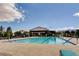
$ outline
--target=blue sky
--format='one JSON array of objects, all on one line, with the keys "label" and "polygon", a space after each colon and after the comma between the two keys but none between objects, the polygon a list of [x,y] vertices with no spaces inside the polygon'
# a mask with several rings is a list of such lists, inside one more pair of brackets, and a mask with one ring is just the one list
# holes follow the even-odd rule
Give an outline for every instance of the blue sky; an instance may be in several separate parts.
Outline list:
[{"label": "blue sky", "polygon": [[71,4],[73,3],[69,4],[60,4],[62,3],[58,4],[59,3],[55,4],[57,3],[45,4],[47,3],[42,4],[38,3],[40,4],[33,4],[35,3],[30,4],[32,3],[26,4],[28,3],[24,4],[20,3],[21,4],[16,4],[16,9],[17,7],[19,11],[23,10],[24,11],[23,16],[24,14],[24,21],[22,21],[19,23],[16,22],[16,21],[8,23],[6,22],[0,22],[0,26],[1,24],[4,28],[8,28],[6,27],[11,26],[14,31],[20,29],[18,30],[23,29],[30,29],[38,26],[47,27],[49,29],[53,29],[67,27],[79,27],[79,15],[75,16],[72,15],[79,12],[79,4]]}]

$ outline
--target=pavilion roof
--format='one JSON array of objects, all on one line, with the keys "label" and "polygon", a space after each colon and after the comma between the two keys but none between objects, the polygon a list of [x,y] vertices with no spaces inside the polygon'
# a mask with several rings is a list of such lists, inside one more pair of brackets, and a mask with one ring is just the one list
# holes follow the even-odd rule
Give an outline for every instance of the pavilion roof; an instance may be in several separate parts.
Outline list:
[{"label": "pavilion roof", "polygon": [[37,26],[39,27],[36,27],[30,30],[31,31],[48,31],[48,29],[43,27]]}]

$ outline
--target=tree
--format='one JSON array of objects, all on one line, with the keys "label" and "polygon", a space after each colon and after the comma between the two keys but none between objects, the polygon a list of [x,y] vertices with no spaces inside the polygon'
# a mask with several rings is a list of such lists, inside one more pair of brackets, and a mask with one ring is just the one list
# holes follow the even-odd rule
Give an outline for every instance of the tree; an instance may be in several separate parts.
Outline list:
[{"label": "tree", "polygon": [[57,34],[54,36],[59,37],[61,36],[61,32],[59,31],[55,33]]},{"label": "tree", "polygon": [[16,31],[14,34],[14,37],[25,37],[29,35],[29,32],[21,30],[20,31]]},{"label": "tree", "polygon": [[68,30],[64,32],[64,33],[66,37],[70,36],[70,31]]},{"label": "tree", "polygon": [[14,34],[15,37],[18,37],[16,36],[20,37],[21,36],[21,32],[20,31],[16,31]]},{"label": "tree", "polygon": [[3,37],[4,32],[3,34],[3,28],[4,27],[0,26],[0,37]]},{"label": "tree", "polygon": [[3,33],[3,28],[4,27],[0,26],[0,37],[4,36],[2,35]]},{"label": "tree", "polygon": [[78,44],[79,32],[79,30],[76,30],[76,35],[77,41],[76,39],[76,44]]},{"label": "tree", "polygon": [[11,39],[12,37],[12,31],[11,27],[8,27],[6,31],[6,35],[8,39]]},{"label": "tree", "polygon": [[28,36],[29,36],[29,32],[26,31],[23,33],[25,37]]},{"label": "tree", "polygon": [[71,37],[74,37],[75,33],[75,31],[73,29],[71,32]]}]

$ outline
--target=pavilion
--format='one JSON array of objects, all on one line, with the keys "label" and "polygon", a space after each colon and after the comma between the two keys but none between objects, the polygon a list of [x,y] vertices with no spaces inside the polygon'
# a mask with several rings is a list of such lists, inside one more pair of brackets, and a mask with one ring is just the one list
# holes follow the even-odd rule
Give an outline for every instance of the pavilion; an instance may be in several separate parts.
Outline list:
[{"label": "pavilion", "polygon": [[49,29],[43,27],[37,26],[39,27],[36,27],[32,29],[31,29],[29,33],[30,33],[30,36],[47,36],[49,33]]}]

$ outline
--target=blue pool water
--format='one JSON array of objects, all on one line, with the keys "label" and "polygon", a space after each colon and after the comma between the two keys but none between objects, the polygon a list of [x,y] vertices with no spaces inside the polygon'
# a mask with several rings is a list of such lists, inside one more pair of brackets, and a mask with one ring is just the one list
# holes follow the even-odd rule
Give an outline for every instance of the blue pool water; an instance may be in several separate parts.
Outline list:
[{"label": "blue pool water", "polygon": [[[53,37],[40,37],[36,38],[32,38],[26,39],[27,38],[18,40],[14,41],[17,43],[25,43],[38,44],[63,44],[65,41],[59,38]],[[68,44],[68,43],[67,42],[67,44]]]},{"label": "blue pool water", "polygon": [[61,49],[60,52],[60,56],[78,56],[75,52],[74,50],[67,50]]}]

